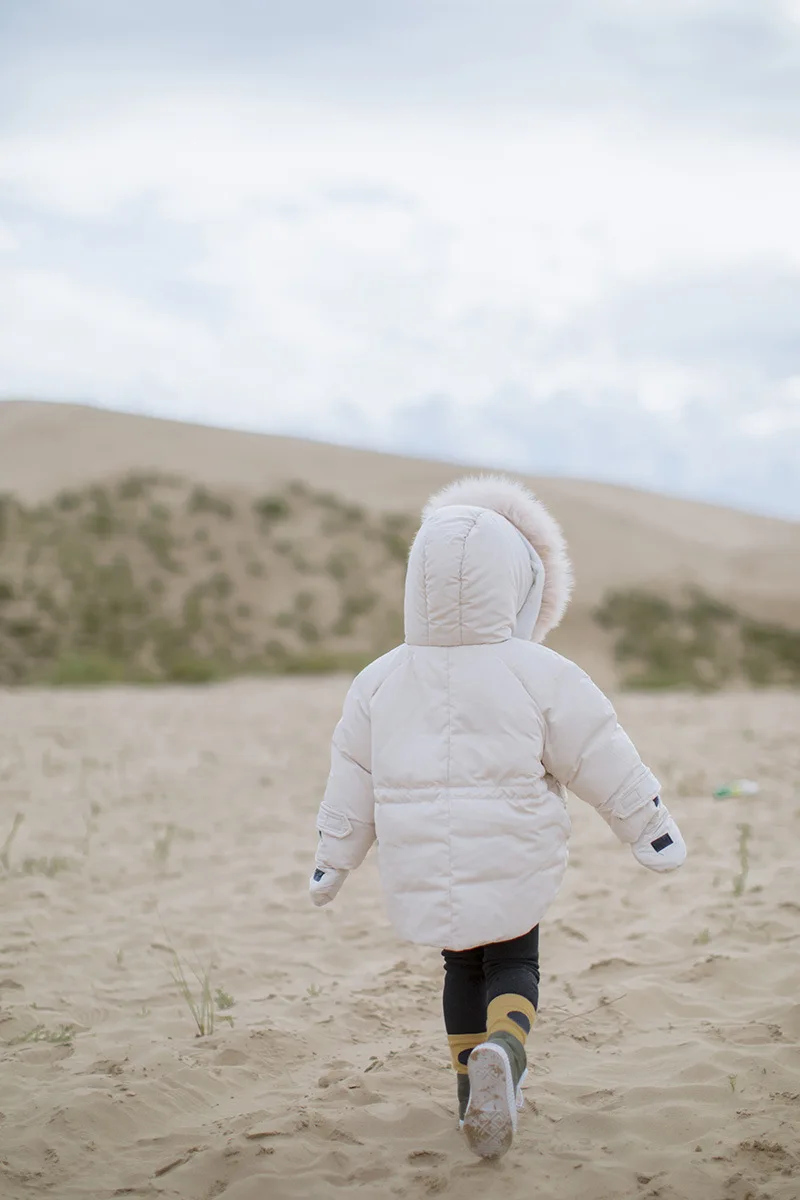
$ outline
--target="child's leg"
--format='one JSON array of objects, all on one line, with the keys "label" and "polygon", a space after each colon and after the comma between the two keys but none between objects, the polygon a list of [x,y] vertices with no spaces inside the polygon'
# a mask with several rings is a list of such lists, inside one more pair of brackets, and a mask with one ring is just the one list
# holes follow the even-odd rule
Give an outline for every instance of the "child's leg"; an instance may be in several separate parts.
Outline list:
[{"label": "child's leg", "polygon": [[484,970],[487,992],[487,1033],[490,1038],[506,1041],[510,1037],[524,1049],[527,1037],[535,1020],[539,994],[539,926],[528,933],[512,941],[486,946],[484,952]]},{"label": "child's leg", "polygon": [[445,963],[445,977],[443,997],[444,1018],[453,1066],[457,1074],[459,1108],[459,1117],[463,1119],[469,1094],[468,1061],[471,1051],[486,1039],[486,988],[483,960],[483,948],[456,952],[446,950],[442,952]]},{"label": "child's leg", "polygon": [[512,941],[485,946],[483,955],[487,994],[487,1041],[473,1051],[469,1062],[470,1100],[464,1123],[465,1134],[473,1151],[483,1157],[494,1157],[505,1153],[511,1144],[516,1127],[520,1083],[526,1070],[525,1041],[534,1021],[538,1002],[539,966],[538,961],[538,926],[526,935]]}]

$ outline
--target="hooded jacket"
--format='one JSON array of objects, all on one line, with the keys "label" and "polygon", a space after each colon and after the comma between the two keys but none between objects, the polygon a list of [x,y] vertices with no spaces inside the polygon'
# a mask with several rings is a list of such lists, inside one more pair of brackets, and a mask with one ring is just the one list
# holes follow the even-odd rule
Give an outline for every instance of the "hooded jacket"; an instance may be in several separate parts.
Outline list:
[{"label": "hooded jacket", "polygon": [[651,817],[659,784],[619,725],[611,703],[581,669],[540,643],[562,618],[571,594],[572,574],[563,535],[543,505],[520,483],[491,475],[460,480],[431,498],[410,552],[405,589],[405,643],[372,663],[353,681],[333,737],[331,769],[318,817],[317,866],[344,872],[358,867],[377,838],[380,875],[390,918],[400,938],[454,951],[522,936],[541,920],[557,894],[567,863],[570,825],[565,802],[565,788],[594,807],[623,842],[636,843]]}]

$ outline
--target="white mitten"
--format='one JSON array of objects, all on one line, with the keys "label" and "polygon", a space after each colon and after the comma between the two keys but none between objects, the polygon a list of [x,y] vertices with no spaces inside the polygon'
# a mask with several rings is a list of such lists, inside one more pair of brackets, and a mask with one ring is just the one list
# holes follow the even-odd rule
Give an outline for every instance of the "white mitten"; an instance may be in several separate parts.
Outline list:
[{"label": "white mitten", "polygon": [[317,867],[314,872],[309,883],[309,891],[313,904],[318,907],[323,906],[333,900],[341,888],[349,873],[348,871],[329,868]]},{"label": "white mitten", "polygon": [[653,802],[655,807],[651,819],[636,842],[631,845],[632,852],[637,861],[649,869],[659,872],[673,871],[683,865],[687,856],[686,847],[678,826],[663,803],[657,796]]}]

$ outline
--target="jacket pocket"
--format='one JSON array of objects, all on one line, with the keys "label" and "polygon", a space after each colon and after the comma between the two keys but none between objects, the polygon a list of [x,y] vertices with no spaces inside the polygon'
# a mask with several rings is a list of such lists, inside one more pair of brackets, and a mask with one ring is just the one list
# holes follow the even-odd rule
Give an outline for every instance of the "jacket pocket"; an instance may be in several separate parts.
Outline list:
[{"label": "jacket pocket", "polygon": [[335,838],[344,839],[352,833],[352,825],[348,817],[344,814],[336,811],[324,803],[320,807],[317,820],[317,828],[320,834],[325,833]]}]

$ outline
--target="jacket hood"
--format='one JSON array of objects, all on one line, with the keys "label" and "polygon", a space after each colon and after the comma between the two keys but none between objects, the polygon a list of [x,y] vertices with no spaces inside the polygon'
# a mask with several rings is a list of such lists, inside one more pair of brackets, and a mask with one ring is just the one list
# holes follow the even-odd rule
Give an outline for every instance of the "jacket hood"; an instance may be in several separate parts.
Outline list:
[{"label": "jacket hood", "polygon": [[540,642],[557,626],[566,611],[572,587],[572,571],[562,531],[544,506],[524,485],[500,475],[471,476],[452,483],[433,496],[424,509],[422,524],[412,546],[406,581],[405,608],[406,640],[409,644],[434,645],[477,644],[502,641],[514,636]]}]

